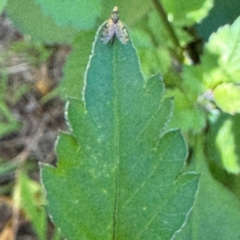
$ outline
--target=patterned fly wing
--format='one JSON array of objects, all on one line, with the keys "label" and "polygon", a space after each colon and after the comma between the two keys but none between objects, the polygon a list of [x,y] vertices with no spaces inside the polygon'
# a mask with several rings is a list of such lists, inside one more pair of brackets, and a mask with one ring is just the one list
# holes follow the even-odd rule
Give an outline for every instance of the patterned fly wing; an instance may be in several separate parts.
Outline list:
[{"label": "patterned fly wing", "polygon": [[105,44],[114,37],[115,32],[115,28],[114,25],[115,25],[111,19],[110,18],[104,26],[103,33],[102,31],[101,39],[103,42]]},{"label": "patterned fly wing", "polygon": [[129,41],[129,37],[125,26],[119,19],[119,12],[117,7],[114,7],[112,13],[111,17],[106,23],[104,26],[103,31],[101,36],[101,40],[105,43],[110,42],[108,41],[113,40],[113,42],[116,36],[120,41],[121,43],[125,44]]},{"label": "patterned fly wing", "polygon": [[129,38],[128,33],[124,24],[119,20],[117,24],[116,25],[115,29],[115,33],[117,37],[120,41],[121,43],[126,44],[129,40]]}]

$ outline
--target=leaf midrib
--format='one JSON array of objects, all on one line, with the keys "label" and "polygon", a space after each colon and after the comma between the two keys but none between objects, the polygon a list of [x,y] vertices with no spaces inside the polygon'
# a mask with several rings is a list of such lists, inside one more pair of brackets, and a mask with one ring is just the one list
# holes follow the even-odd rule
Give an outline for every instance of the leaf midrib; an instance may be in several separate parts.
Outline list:
[{"label": "leaf midrib", "polygon": [[119,97],[117,79],[117,74],[116,67],[117,69],[116,56],[116,44],[113,43],[113,57],[112,61],[113,67],[113,85],[114,95],[113,99],[114,119],[114,143],[115,141],[114,150],[115,162],[116,166],[115,189],[115,193],[113,217],[113,227],[112,240],[116,240],[117,236],[116,234],[117,232],[117,221],[118,209],[119,203],[118,205],[119,195],[119,175],[120,155],[120,148],[119,150],[120,143],[119,132],[120,134],[119,117],[120,117],[119,110]]}]

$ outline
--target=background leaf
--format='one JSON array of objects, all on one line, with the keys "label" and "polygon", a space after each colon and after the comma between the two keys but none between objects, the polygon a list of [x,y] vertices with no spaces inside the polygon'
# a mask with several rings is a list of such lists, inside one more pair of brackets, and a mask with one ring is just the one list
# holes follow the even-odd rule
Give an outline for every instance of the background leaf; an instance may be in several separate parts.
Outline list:
[{"label": "background leaf", "polygon": [[[228,172],[236,174],[239,172],[240,160],[239,155],[239,151],[240,151],[238,147],[240,143],[239,140],[240,132],[238,127],[240,116],[239,114],[232,116],[228,114],[221,115],[219,113],[216,117],[211,119],[210,126],[210,130],[208,134],[207,150],[207,154],[210,162],[213,162],[219,166],[221,166],[221,169],[226,169]],[[214,173],[216,177],[221,179],[221,173]],[[223,181],[227,181],[224,178]]]},{"label": "background leaf", "polygon": [[96,19],[99,15],[102,4],[102,0],[93,0],[83,1],[79,0],[71,1],[62,1],[60,2],[56,0],[50,0],[52,1],[44,0],[35,0],[42,8],[45,13],[52,16],[55,20],[60,26],[72,26],[77,29],[84,30],[88,30],[92,28],[95,24]]},{"label": "background leaf", "polygon": [[197,81],[199,84],[201,81],[201,91],[206,93],[207,91],[212,93],[209,99],[214,100],[216,104],[220,107],[222,111],[233,114],[239,112],[239,86],[240,72],[239,55],[240,51],[239,44],[240,40],[239,36],[240,22],[240,17],[231,25],[226,25],[220,28],[219,28],[217,32],[212,34],[206,46],[204,54],[202,58],[202,64],[197,68],[199,73]]},{"label": "background leaf", "polygon": [[78,98],[82,92],[84,81],[83,82],[86,67],[89,59],[89,56],[91,52],[92,43],[94,39],[94,34],[96,34],[92,31],[84,32],[82,32],[76,36],[76,37],[73,42],[71,54],[69,55],[68,59],[64,68],[64,74],[62,80],[62,81],[59,87],[63,97],[66,98],[66,96],[68,96]]},{"label": "background leaf", "polygon": [[201,132],[205,125],[206,117],[203,111],[198,106],[190,104],[193,102],[188,99],[188,98],[187,94],[185,94],[177,90],[172,90],[167,91],[166,96],[174,96],[175,104],[174,112],[173,117],[170,123],[170,128],[180,128],[184,132],[190,131],[194,133],[195,134]]},{"label": "background leaf", "polygon": [[232,122],[230,119],[224,122],[224,123],[219,130],[216,139],[216,144],[218,148],[221,155],[222,161],[223,159],[223,164],[228,172],[234,173],[236,174],[240,172],[240,168],[237,162],[237,155],[235,151],[236,145],[235,147],[234,135],[231,133],[232,129]]},{"label": "background leaf", "polygon": [[215,88],[213,93],[214,99],[218,107],[223,111],[231,114],[240,113],[240,98],[239,100],[240,92],[240,86],[235,84],[229,83],[222,83],[224,84],[220,84]]},{"label": "background leaf", "polygon": [[226,1],[224,0],[215,0],[213,8],[210,11],[208,15],[201,23],[197,25],[197,31],[201,38],[205,41],[207,41],[210,35],[214,32],[221,26],[222,26],[226,24],[232,24],[236,18],[240,15],[240,2],[237,0]]},{"label": "background leaf", "polygon": [[49,43],[70,42],[75,34],[78,31],[70,27],[59,27],[50,16],[45,16],[42,12],[40,7],[32,0],[17,0],[19,1],[12,0],[8,0],[7,4],[6,9],[8,15],[16,26],[16,27],[22,31],[26,34],[30,34],[33,39],[36,40],[45,42]]},{"label": "background leaf", "polygon": [[34,229],[39,239],[40,240],[42,240],[46,239],[47,215],[43,208],[41,206],[44,202],[45,201],[39,184],[33,181],[23,172],[19,172],[18,178],[18,182],[16,186],[15,193],[14,192],[16,201],[20,201],[20,205],[21,207],[26,213],[31,221],[32,221]]},{"label": "background leaf", "polygon": [[19,125],[16,119],[5,102],[6,101],[6,97],[5,94],[7,91],[7,78],[5,72],[4,74],[4,69],[2,72],[0,69],[0,137],[11,132],[11,131],[15,131],[19,129],[20,126]]},{"label": "background leaf", "polygon": [[140,3],[136,0],[133,0],[127,3],[120,0],[111,1],[113,0],[83,1],[79,0],[72,2],[65,2],[40,0],[35,0],[42,8],[45,13],[51,15],[60,26],[68,26],[70,25],[80,30],[89,30],[93,28],[99,20],[100,16],[102,20],[110,18],[111,12],[114,6],[118,6],[120,11],[120,16],[128,25],[132,25],[138,21],[152,6],[152,2],[149,0]]},{"label": "background leaf", "polygon": [[178,4],[173,0],[163,0],[161,1],[167,13],[171,15],[170,17],[173,22],[174,20],[174,24],[183,26],[192,24],[196,21],[199,21],[205,17],[213,5],[213,1],[211,0],[204,0],[198,1],[200,0],[186,1],[182,1],[178,2]]},{"label": "background leaf", "polygon": [[1,118],[0,127],[0,136],[2,136],[7,133],[17,130],[19,127],[19,125],[17,121],[14,117],[11,112],[6,105],[2,102],[0,102],[0,120]]},{"label": "background leaf", "polygon": [[192,170],[202,172],[200,180],[200,184],[198,196],[193,210],[190,214],[189,222],[186,225],[176,238],[178,240],[183,239],[181,240],[190,239],[194,240],[205,239],[209,239],[209,237],[213,240],[238,239],[240,235],[239,226],[238,224],[240,220],[240,207],[239,200],[229,191],[223,186],[214,180],[211,175],[206,165],[206,159],[204,155],[204,152],[201,146],[203,146],[199,137],[198,141],[195,146],[194,160],[192,164],[188,167],[188,172],[191,168]]},{"label": "background leaf", "polygon": [[116,39],[114,44],[103,44],[98,36],[94,45],[91,58],[87,69],[84,102],[70,97],[67,115],[73,134],[61,134],[57,146],[59,161],[57,168],[42,166],[42,177],[47,193],[48,209],[53,218],[68,239],[135,239],[155,239],[159,236],[169,240],[184,225],[195,200],[198,183],[198,175],[193,173],[181,174],[187,153],[185,142],[177,130],[164,134],[164,130],[172,114],[172,99],[162,99],[164,88],[159,76],[155,76],[145,82],[139,66],[139,61],[131,42],[123,45]]},{"label": "background leaf", "polygon": [[221,75],[218,75],[220,83],[225,82],[239,82],[240,74],[240,65],[239,61],[240,57],[240,47],[238,43],[240,42],[240,17],[231,25],[226,25],[218,29],[217,33],[212,34],[207,45],[207,49],[210,53],[218,56],[218,64],[221,69]]},{"label": "background leaf", "polygon": [[7,0],[0,0],[0,14],[2,12],[7,2]]}]

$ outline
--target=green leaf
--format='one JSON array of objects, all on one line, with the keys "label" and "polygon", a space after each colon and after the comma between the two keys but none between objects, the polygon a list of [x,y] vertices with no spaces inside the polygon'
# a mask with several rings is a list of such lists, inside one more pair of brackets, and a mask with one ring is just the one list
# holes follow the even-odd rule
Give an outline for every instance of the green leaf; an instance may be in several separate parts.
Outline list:
[{"label": "green leaf", "polygon": [[53,53],[53,51],[46,48],[46,45],[41,42],[37,41],[31,41],[31,40],[28,36],[21,41],[14,42],[11,46],[10,50],[14,52],[15,53],[19,54],[23,57],[26,58],[31,66],[38,66],[42,64],[47,62],[49,58]]},{"label": "green leaf", "polygon": [[[160,16],[158,11],[155,9],[147,15],[147,19],[143,19],[142,21],[147,21],[148,25],[148,34],[154,42],[155,48],[159,46],[162,47],[171,49],[175,47],[173,44],[173,42],[169,40],[170,38],[169,32],[168,32],[166,27]],[[171,22],[172,25],[179,39],[180,41],[181,39],[181,44],[184,44],[190,40],[191,40],[191,38],[187,32],[183,30],[183,26],[175,24],[175,22]],[[140,28],[143,24],[139,24]]]},{"label": "green leaf", "polygon": [[240,132],[239,127],[240,115],[238,114],[233,116],[226,114],[220,114],[217,117],[212,119],[209,126],[209,132],[207,136],[208,140],[207,144],[207,148],[206,148],[209,160],[218,164],[223,169],[227,170],[229,173],[238,174],[240,170],[240,151],[239,147],[240,141]]},{"label": "green leaf", "polygon": [[140,22],[140,23],[138,28],[135,27],[131,32],[131,36],[138,51],[138,53],[143,71],[146,77],[147,76],[151,76],[157,73],[157,72],[161,72],[161,74],[164,74],[168,70],[171,65],[171,60],[170,55],[166,48],[160,44],[157,47],[155,43],[154,45],[154,41],[151,37],[151,34],[148,32],[144,30],[142,26],[144,21],[146,21],[145,19]]},{"label": "green leaf", "polygon": [[199,35],[204,41],[207,41],[210,35],[214,32],[216,32],[219,27],[224,25],[228,23],[228,24],[232,24],[235,19],[240,15],[240,4],[239,0],[233,0],[229,1],[223,0],[216,0],[218,1],[214,1],[214,6],[211,10],[208,15],[196,28]]},{"label": "green leaf", "polygon": [[190,131],[195,134],[199,133],[203,129],[205,125],[206,119],[204,112],[198,107],[197,107],[195,103],[190,101],[189,100],[185,94],[178,90],[168,90],[166,96],[173,96],[175,101],[175,105],[173,117],[170,123],[170,128],[181,128],[181,130],[185,132]]},{"label": "green leaf", "polygon": [[234,136],[232,133],[232,122],[230,119],[224,122],[224,123],[219,130],[217,134],[216,140],[216,144],[218,148],[221,155],[222,161],[223,159],[223,164],[228,172],[234,173],[236,174],[240,172],[240,167],[238,164],[238,159],[237,155],[235,151],[235,141]]},{"label": "green leaf", "polygon": [[23,210],[24,210],[31,221],[35,230],[39,240],[45,240],[46,238],[47,215],[45,210],[41,206],[44,202],[45,201],[43,195],[41,191],[41,186],[36,183],[29,178],[28,177],[25,173],[21,172],[18,176],[19,176],[15,192],[15,198],[17,201],[20,200],[20,205]]},{"label": "green leaf", "polygon": [[17,121],[14,117],[11,112],[8,108],[4,102],[0,101],[0,136],[2,136],[12,131],[14,131],[18,129],[19,127],[19,125]]},{"label": "green leaf", "polygon": [[148,0],[149,1],[143,1],[140,5],[138,0],[133,0],[129,2],[123,2],[122,0],[118,0],[114,1],[114,3],[110,0],[100,0],[96,1],[92,0],[88,1],[84,1],[78,0],[74,2],[60,2],[56,0],[52,1],[42,0],[35,0],[42,8],[45,13],[51,15],[60,26],[66,26],[70,25],[78,29],[84,30],[88,30],[92,29],[99,18],[103,19],[103,21],[105,17],[106,20],[110,18],[111,12],[114,6],[118,6],[120,11],[120,15],[121,19],[129,25],[132,25],[138,21],[152,6],[152,2]]},{"label": "green leaf", "polygon": [[87,63],[89,59],[89,55],[91,52],[92,42],[94,39],[95,32],[81,32],[81,33],[77,35],[73,42],[72,49],[72,51],[68,58],[68,59],[64,68],[64,72],[62,80],[60,86],[60,90],[64,98],[67,96],[78,98],[81,96],[84,82],[83,80]]},{"label": "green leaf", "polygon": [[198,102],[199,97],[202,93],[202,85],[201,81],[202,75],[201,69],[197,66],[184,66],[181,75],[177,74],[172,70],[168,72],[168,76],[164,79],[170,86],[175,84],[179,88],[171,89],[166,90],[166,96],[170,97],[174,97],[175,103],[174,112],[173,117],[170,123],[170,128],[180,128],[184,133],[190,132],[194,134],[201,133],[206,124],[206,114],[205,112]]},{"label": "green leaf", "polygon": [[67,239],[156,239],[160,237],[164,239],[171,239],[182,226],[186,223],[187,217],[194,203],[199,177],[196,173],[187,173],[181,174],[187,154],[186,144],[178,130],[163,134],[172,113],[172,99],[163,99],[164,87],[159,76],[155,76],[145,81],[140,70],[139,61],[131,41],[124,45],[116,38],[114,43],[102,44],[98,34],[95,41],[85,77],[84,100],[70,98],[67,114],[68,120],[72,130],[71,134],[62,133],[57,143],[58,167],[42,166],[42,179],[47,193],[48,209],[54,221],[62,230]]},{"label": "green leaf", "polygon": [[240,113],[240,97],[239,99],[240,93],[240,86],[235,84],[229,83],[222,83],[224,84],[219,84],[214,90],[213,95],[214,93],[214,100],[218,107],[223,111],[231,114]]},{"label": "green leaf", "polygon": [[213,55],[218,56],[218,68],[213,69],[211,74],[213,79],[212,83],[212,87],[216,87],[216,83],[229,82],[239,82],[240,76],[240,45],[238,44],[240,40],[240,17],[231,25],[226,25],[218,29],[217,33],[212,34],[206,47],[209,52]]},{"label": "green leaf", "polygon": [[4,162],[0,157],[0,175],[3,176],[5,174],[9,174],[14,172],[17,168],[17,164],[15,163],[10,163],[8,162],[4,163]]},{"label": "green leaf", "polygon": [[202,64],[197,68],[199,73],[198,76],[198,82],[201,81],[201,89],[202,93],[208,91],[212,93],[212,98],[221,110],[231,114],[238,113],[239,111],[239,93],[240,65],[240,49],[239,45],[240,39],[240,17],[231,25],[226,25],[220,28],[219,28],[217,32],[212,34],[206,46],[204,54],[202,58]]},{"label": "green leaf", "polygon": [[213,5],[213,0],[200,0],[202,1],[197,0],[187,1],[183,1],[177,2],[173,0],[161,0],[162,3],[166,12],[167,12],[169,17],[171,21],[173,21],[175,25],[182,26],[190,25],[200,21],[204,18],[212,7]]},{"label": "green leaf", "polygon": [[[196,23],[198,23],[202,21],[202,19],[204,19],[207,15],[208,17],[209,11],[213,8],[214,4],[214,1],[212,0],[205,0],[207,1],[202,1],[202,5],[201,8],[197,9],[192,11],[187,14],[187,18],[195,22]],[[185,1],[188,2],[192,2],[190,1]]]},{"label": "green leaf", "polygon": [[7,0],[0,0],[0,14],[2,12],[7,2]]},{"label": "green leaf", "polygon": [[50,16],[44,16],[39,6],[35,4],[34,0],[19,0],[17,1],[13,0],[9,0],[6,7],[7,13],[15,25],[22,31],[26,34],[30,34],[33,39],[36,40],[43,41],[48,43],[63,42],[70,42],[74,36],[77,32],[76,30],[70,27],[59,27]]},{"label": "green leaf", "polygon": [[66,1],[50,0],[52,1],[44,0],[35,0],[42,8],[45,13],[52,16],[58,24],[58,25],[66,27],[67,26],[72,26],[77,29],[86,30],[92,29],[95,24],[96,19],[101,11],[102,4],[102,0],[92,0],[84,1],[80,0],[70,1]]},{"label": "green leaf", "polygon": [[0,70],[0,137],[13,131],[17,130],[19,127],[19,125],[17,121],[8,107],[5,102],[6,101],[7,85],[8,85],[7,76],[4,70],[6,70],[3,68],[1,69]]},{"label": "green leaf", "polygon": [[[147,29],[148,28],[149,33],[148,35],[152,37],[153,35],[157,39],[157,43],[160,44],[166,44],[166,41],[169,37],[167,30],[163,23],[163,20],[162,22],[158,12],[156,10],[152,10],[147,16],[147,19],[143,19],[148,23]],[[140,27],[143,26],[144,23],[143,22],[140,26]],[[158,31],[155,30],[158,29]]]},{"label": "green leaf", "polygon": [[198,196],[192,212],[190,213],[189,220],[186,225],[176,238],[176,240],[184,240],[188,239],[195,240],[203,240],[207,239],[216,240],[224,240],[229,239],[234,240],[238,240],[240,235],[239,225],[240,219],[240,204],[238,199],[222,185],[213,179],[206,165],[203,147],[203,143],[198,141],[194,148],[195,150],[194,155],[193,164],[188,167],[188,171],[192,170],[195,171],[202,172],[199,189]]}]

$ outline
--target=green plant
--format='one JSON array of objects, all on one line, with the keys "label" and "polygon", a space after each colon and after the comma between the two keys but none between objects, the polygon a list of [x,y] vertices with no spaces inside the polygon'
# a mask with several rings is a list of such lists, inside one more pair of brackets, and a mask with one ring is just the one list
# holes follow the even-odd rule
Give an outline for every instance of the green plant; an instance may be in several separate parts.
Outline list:
[{"label": "green plant", "polygon": [[11,49],[13,52],[18,54],[24,58],[29,64],[34,66],[38,66],[43,63],[45,63],[50,56],[51,54],[51,50],[47,49],[44,44],[38,41],[30,41],[30,38],[26,38],[22,41],[16,42],[12,44]]},{"label": "green plant", "polygon": [[[47,193],[49,210],[67,238],[72,239],[125,239],[132,239],[137,238],[146,240],[147,236],[153,239],[157,236],[162,236],[166,239],[171,238],[184,223],[193,204],[198,184],[198,175],[193,173],[181,173],[186,155],[186,146],[178,131],[165,132],[166,125],[172,114],[172,99],[163,99],[164,88],[159,76],[154,76],[145,82],[140,70],[137,56],[131,42],[125,46],[116,41],[113,45],[103,45],[98,35],[92,54],[86,74],[84,101],[70,98],[67,117],[72,130],[71,135],[62,133],[58,142],[57,151],[59,158],[59,164],[57,169],[43,167],[42,177]],[[58,191],[57,181],[66,191]],[[56,199],[61,199],[61,203],[56,207]],[[66,214],[72,216],[71,220],[66,220]],[[165,221],[169,223],[165,229]],[[97,231],[92,229],[93,224]]]},{"label": "green plant", "polygon": [[1,0],[0,3],[0,14],[4,8],[6,4],[7,0]]},{"label": "green plant", "polygon": [[[33,180],[28,177],[24,170],[19,168],[16,172],[16,183],[13,192],[13,196],[15,212],[19,211],[23,211],[27,219],[31,221],[34,229],[39,240],[43,240],[47,239],[47,215],[45,209],[43,207],[46,201],[40,184]],[[51,239],[56,239],[56,240],[60,239],[60,234],[56,232]]]},{"label": "green plant", "polygon": [[[76,5],[65,5],[55,1],[37,0],[34,6],[40,15],[36,18],[29,12],[29,17],[35,22],[41,18],[38,24],[51,18],[49,25],[44,25],[45,31],[41,31],[26,20],[27,16],[19,14],[16,2],[9,0],[7,8],[10,17],[19,24],[21,29],[46,42],[72,42],[73,50],[67,62],[61,87],[62,92],[70,97],[66,115],[71,129],[71,133],[61,133],[57,145],[57,153],[59,160],[57,168],[42,166],[42,176],[49,203],[48,209],[53,218],[68,239],[171,239],[239,239],[240,204],[239,199],[239,151],[238,147],[239,137],[238,121],[239,117],[239,39],[240,19],[232,19],[220,12],[215,15],[232,24],[217,28],[206,21],[201,22],[208,14],[213,19],[219,0],[211,13],[212,1],[162,1],[154,0],[141,2],[135,0],[130,3],[119,1],[89,2],[85,5],[83,1],[75,1]],[[99,38],[102,28],[98,32],[93,47],[94,33],[99,20],[109,17],[109,11],[113,8],[113,4],[119,6],[122,20],[127,23],[132,40],[124,46],[117,40],[112,44],[103,45]],[[200,42],[199,35],[207,39],[211,33],[208,43],[204,43],[201,57],[195,61],[189,47]],[[165,92],[160,78],[156,75],[145,82],[138,64],[138,60],[132,42],[136,45],[144,75],[148,76],[161,72],[166,88]],[[240,15],[237,1],[232,1],[224,4],[226,9],[232,9],[232,16]],[[187,153],[184,142],[176,128],[181,129],[189,147],[188,164],[183,168]],[[198,32],[191,32],[191,26],[198,23]],[[173,111],[169,97],[174,97],[175,107]],[[48,34],[53,27],[59,34]],[[82,11],[86,14],[81,18],[77,13]],[[201,173],[198,189],[198,173]],[[73,28],[80,30],[78,36]],[[64,31],[68,27],[68,38]],[[92,47],[92,58],[88,61]],[[55,29],[53,23],[59,26]],[[202,52],[196,51],[197,56]],[[158,225],[154,220],[159,219]],[[223,183],[229,188],[224,188]]]},{"label": "green plant", "polygon": [[9,109],[5,101],[6,99],[7,80],[7,77],[3,70],[0,73],[0,136],[2,136],[11,132],[18,129],[19,127],[19,125],[15,118]]},{"label": "green plant", "polygon": [[14,193],[14,200],[15,207],[20,208],[24,211],[33,224],[33,226],[39,239],[42,240],[46,239],[47,217],[46,213],[42,207],[40,206],[44,204],[44,196],[41,192],[42,189],[41,189],[39,184],[30,179],[24,172],[20,171],[18,171],[17,178],[17,182],[15,186]]}]

